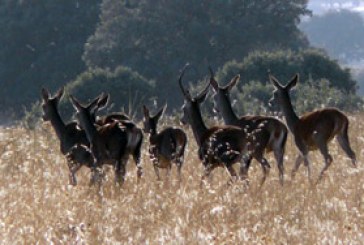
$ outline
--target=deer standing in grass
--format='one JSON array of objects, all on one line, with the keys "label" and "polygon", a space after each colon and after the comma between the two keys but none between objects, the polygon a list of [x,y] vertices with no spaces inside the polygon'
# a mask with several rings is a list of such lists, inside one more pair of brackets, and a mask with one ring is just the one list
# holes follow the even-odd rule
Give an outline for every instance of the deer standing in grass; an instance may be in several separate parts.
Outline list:
[{"label": "deer standing in grass", "polygon": [[267,171],[263,168],[267,165],[267,161],[264,157],[264,153],[273,151],[278,166],[280,183],[283,185],[284,177],[284,171],[283,160],[284,154],[288,131],[286,126],[279,120],[275,118],[266,116],[243,116],[238,118],[233,110],[230,99],[230,91],[237,83],[240,77],[239,75],[235,76],[226,86],[220,86],[216,80],[213,72],[211,68],[209,68],[210,72],[210,83],[215,93],[213,97],[214,103],[214,108],[223,118],[225,124],[237,126],[249,134],[254,133],[254,131],[261,130],[260,137],[256,139],[257,143],[252,146],[252,155],[247,161],[248,168],[253,157],[259,162],[260,162],[263,169],[264,176],[261,182],[262,185],[266,179]]},{"label": "deer standing in grass", "polygon": [[181,169],[183,164],[185,148],[187,143],[187,137],[184,131],[180,128],[168,127],[164,129],[160,132],[157,131],[158,122],[162,115],[166,107],[161,108],[154,116],[151,116],[148,108],[143,104],[144,122],[143,120],[145,133],[149,133],[149,140],[150,144],[149,149],[150,158],[153,163],[153,166],[158,179],[160,181],[159,168],[167,168],[167,174],[169,177],[173,161],[177,166],[178,176],[180,182],[181,180]]},{"label": "deer standing in grass", "polygon": [[290,90],[295,87],[299,79],[300,78],[297,73],[290,82],[284,87],[274,76],[269,75],[269,79],[275,88],[270,104],[278,104],[285,117],[288,127],[293,135],[295,143],[300,153],[297,158],[292,173],[292,177],[293,179],[302,162],[303,161],[307,168],[309,181],[311,178],[311,164],[308,158],[308,152],[319,149],[325,160],[325,165],[320,174],[317,182],[321,180],[325,172],[329,167],[333,161],[332,157],[329,153],[328,147],[328,143],[335,137],[343,150],[352,161],[353,166],[356,167],[356,157],[350,145],[348,135],[349,120],[345,114],[336,108],[326,108],[307,113],[299,118],[293,108],[290,96]]},{"label": "deer standing in grass", "polygon": [[[76,114],[79,124],[85,131],[90,144],[91,151],[95,159],[94,166],[93,182],[97,180],[99,174],[104,164],[113,164],[115,171],[115,178],[117,183],[122,184],[124,183],[126,172],[126,165],[129,157],[128,144],[131,140],[134,141],[134,135],[128,133],[128,129],[118,121],[114,121],[110,123],[100,126],[95,125],[95,118],[92,111],[94,110],[99,101],[93,101],[87,105],[82,105],[71,95],[71,101],[77,112]],[[136,162],[137,168],[137,173],[138,181],[142,174],[142,169],[139,163],[139,158]],[[138,159],[140,156],[136,156]]]},{"label": "deer standing in grass", "polygon": [[43,121],[50,121],[51,124],[60,142],[60,150],[62,154],[66,156],[68,166],[70,172],[69,177],[69,181],[71,185],[77,185],[77,180],[75,175],[78,170],[83,166],[92,167],[93,163],[93,158],[91,153],[89,149],[89,142],[84,131],[78,127],[76,122],[71,122],[67,124],[64,123],[58,111],[58,105],[64,93],[64,89],[62,88],[52,97],[48,91],[43,88],[41,92],[42,96]]},{"label": "deer standing in grass", "polygon": [[[204,172],[201,181],[201,186],[203,183],[205,178],[209,177],[212,170],[218,167],[225,167],[232,178],[237,178],[237,176],[232,164],[243,161],[244,154],[249,152],[249,147],[253,142],[248,139],[249,138],[253,141],[253,135],[249,136],[242,130],[240,128],[233,126],[217,126],[208,128],[203,121],[200,109],[200,105],[205,99],[209,89],[209,83],[206,87],[200,94],[193,98],[190,94],[188,90],[185,90],[182,84],[182,78],[187,67],[185,67],[182,72],[179,79],[179,83],[184,99],[184,105],[182,106],[183,114],[181,121],[184,125],[188,123],[191,127],[196,141],[199,148],[199,157],[202,161],[204,168]],[[241,164],[241,168],[246,168],[246,164]]]}]

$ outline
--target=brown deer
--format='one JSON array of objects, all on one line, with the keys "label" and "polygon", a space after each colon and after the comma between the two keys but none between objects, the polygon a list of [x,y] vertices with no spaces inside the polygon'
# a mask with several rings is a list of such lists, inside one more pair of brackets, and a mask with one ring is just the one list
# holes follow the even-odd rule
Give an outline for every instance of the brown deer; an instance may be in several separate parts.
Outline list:
[{"label": "brown deer", "polygon": [[278,104],[284,115],[289,129],[293,135],[295,143],[300,153],[297,158],[292,173],[292,177],[293,179],[303,160],[307,167],[309,180],[311,180],[311,164],[308,158],[308,152],[319,149],[325,160],[325,165],[318,178],[318,182],[321,180],[325,172],[331,164],[333,160],[330,154],[329,155],[328,144],[334,137],[336,137],[340,146],[351,160],[354,167],[356,167],[356,156],[350,146],[348,135],[349,120],[345,114],[336,108],[326,108],[307,113],[299,118],[293,108],[289,92],[293,88],[295,87],[299,79],[298,73],[297,73],[285,87],[273,76],[269,73],[269,78],[275,88],[270,104]]},{"label": "brown deer", "polygon": [[[239,75],[235,76],[226,86],[220,86],[216,80],[211,67],[209,67],[210,73],[210,83],[215,93],[213,97],[214,105],[214,110],[221,114],[226,125],[232,125],[237,126],[249,134],[253,133],[255,131],[259,130],[263,131],[259,134],[261,137],[256,139],[257,143],[252,146],[252,154],[251,156],[260,162],[263,161],[268,161],[263,157],[265,152],[268,153],[273,151],[278,166],[280,183],[283,185],[284,175],[284,171],[283,160],[288,131],[286,126],[279,120],[275,118],[266,116],[243,116],[238,118],[233,110],[230,99],[230,91],[237,83],[240,77]],[[252,158],[248,160],[248,168],[252,159]],[[264,175],[262,182],[263,184],[266,178]]]},{"label": "brown deer", "polygon": [[[248,135],[238,127],[232,126],[217,126],[208,128],[203,121],[200,109],[200,105],[205,99],[209,89],[209,82],[205,89],[200,92],[200,94],[193,98],[190,94],[188,90],[185,90],[182,84],[182,79],[187,66],[183,70],[179,78],[179,82],[180,88],[184,97],[184,105],[182,106],[183,114],[181,121],[184,124],[189,124],[191,127],[196,141],[199,148],[199,158],[201,159],[204,166],[204,172],[201,181],[201,185],[204,181],[216,167],[225,167],[233,178],[237,178],[237,176],[232,164],[242,161],[245,153],[249,154],[249,145],[254,144],[253,139],[254,139],[253,135]],[[269,168],[268,162],[261,162],[265,165],[265,169]],[[246,163],[241,165],[241,169],[247,169]]]},{"label": "brown deer", "polygon": [[177,166],[178,176],[180,182],[181,180],[181,168],[183,164],[184,158],[184,154],[187,141],[187,137],[184,131],[180,128],[168,127],[164,129],[160,132],[157,131],[158,122],[165,110],[166,106],[162,108],[153,116],[151,116],[148,108],[143,104],[144,122],[144,132],[149,134],[149,140],[150,144],[149,149],[150,158],[153,163],[153,166],[158,179],[160,181],[159,168],[166,168],[168,176],[169,176],[173,161]]},{"label": "brown deer", "polygon": [[[115,169],[115,174],[116,182],[120,184],[124,183],[126,171],[126,166],[129,155],[129,144],[131,141],[136,142],[141,142],[139,136],[140,135],[134,135],[128,132],[129,129],[117,121],[116,121],[100,126],[95,125],[93,111],[96,105],[101,102],[95,100],[85,106],[80,104],[72,95],[71,97],[71,101],[77,112],[76,114],[78,122],[85,131],[90,144],[91,152],[95,159],[94,166],[95,166],[94,170],[93,183],[96,179],[104,164],[112,164]],[[139,165],[140,151],[134,155],[135,157],[137,168],[137,176],[139,181],[142,174],[142,169],[140,163]]]},{"label": "brown deer", "polygon": [[[102,93],[99,97],[97,104],[94,110],[90,110],[92,111],[91,115],[95,122],[95,126],[102,126],[110,123],[117,122],[126,128],[128,135],[127,154],[132,155],[135,163],[138,166],[140,166],[141,154],[141,149],[143,141],[143,133],[141,129],[129,118],[129,116],[124,113],[120,112],[116,112],[105,115],[100,117],[96,117],[96,112],[106,107],[109,101],[110,95]],[[141,175],[142,173],[137,172]]]},{"label": "brown deer", "polygon": [[69,177],[69,181],[71,185],[77,185],[77,180],[75,175],[78,170],[83,166],[92,167],[93,162],[93,158],[91,153],[89,149],[89,142],[84,131],[78,127],[76,122],[71,122],[67,124],[64,123],[58,111],[58,105],[64,93],[64,89],[62,88],[52,97],[46,88],[41,89],[42,97],[43,121],[49,121],[51,124],[60,142],[60,150],[62,154],[66,156],[68,166],[70,172]]}]

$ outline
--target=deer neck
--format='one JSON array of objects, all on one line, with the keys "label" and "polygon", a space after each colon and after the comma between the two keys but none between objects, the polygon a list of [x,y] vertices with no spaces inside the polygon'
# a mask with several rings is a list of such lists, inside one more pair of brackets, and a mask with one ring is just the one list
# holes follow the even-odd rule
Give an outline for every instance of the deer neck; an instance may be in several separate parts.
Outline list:
[{"label": "deer neck", "polygon": [[291,132],[295,132],[294,131],[295,126],[299,120],[299,118],[293,108],[291,100],[289,95],[283,98],[283,103],[281,104],[281,108],[286,119],[287,125]]},{"label": "deer neck", "polygon": [[57,136],[60,141],[66,140],[65,139],[66,136],[67,138],[67,132],[65,124],[61,118],[58,111],[56,109],[51,112],[50,121],[51,124],[54,129]]},{"label": "deer neck", "polygon": [[81,126],[84,130],[86,134],[86,136],[89,142],[92,142],[96,135],[97,137],[98,133],[98,132],[95,125],[94,124],[91,120],[90,118],[85,118],[84,120],[80,121]]},{"label": "deer neck", "polygon": [[198,145],[201,146],[203,142],[202,141],[203,136],[207,131],[208,130],[202,118],[201,112],[199,108],[192,110],[190,121],[190,124],[195,138]]},{"label": "deer neck", "polygon": [[229,98],[225,97],[221,102],[223,102],[218,106],[220,106],[221,114],[226,125],[233,125],[237,123],[238,122],[238,118],[233,109],[230,101]]}]

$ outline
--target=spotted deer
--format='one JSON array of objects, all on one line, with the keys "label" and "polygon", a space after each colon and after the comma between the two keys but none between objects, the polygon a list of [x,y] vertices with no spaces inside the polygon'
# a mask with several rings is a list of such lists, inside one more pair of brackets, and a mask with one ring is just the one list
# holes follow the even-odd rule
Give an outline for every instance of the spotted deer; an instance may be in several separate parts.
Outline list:
[{"label": "spotted deer", "polygon": [[[97,180],[103,165],[106,164],[110,164],[114,166],[116,183],[123,184],[125,180],[126,170],[126,166],[129,156],[128,145],[130,141],[140,141],[133,139],[134,135],[128,132],[128,128],[121,124],[120,122],[116,121],[99,126],[95,125],[95,118],[92,114],[95,107],[100,101],[94,101],[86,105],[82,105],[79,101],[72,96],[70,96],[73,105],[77,112],[76,115],[79,125],[83,128],[90,143],[90,150],[95,159],[94,164],[93,183]],[[139,156],[136,155],[137,175],[139,181],[142,174],[142,169],[139,163]]]},{"label": "spotted deer", "polygon": [[143,104],[143,110],[144,118],[143,122],[144,126],[144,132],[149,134],[149,150],[150,158],[153,164],[154,169],[158,179],[160,181],[159,168],[166,168],[168,176],[169,176],[173,161],[177,167],[179,181],[181,181],[181,169],[183,164],[185,148],[187,143],[187,137],[185,133],[182,129],[173,127],[168,127],[159,132],[158,132],[157,128],[158,122],[165,110],[166,106],[162,108],[154,115],[150,115],[149,109]]},{"label": "spotted deer", "polygon": [[58,111],[58,105],[64,93],[64,89],[62,88],[52,97],[46,88],[41,89],[42,99],[43,121],[49,121],[51,124],[55,132],[60,143],[60,150],[62,154],[66,156],[68,167],[70,172],[69,175],[69,183],[72,185],[77,185],[76,173],[82,166],[86,166],[91,168],[93,163],[93,158],[91,153],[89,149],[89,142],[84,131],[78,127],[76,122],[64,123]]},{"label": "spotted deer", "polygon": [[295,87],[299,79],[299,75],[297,73],[285,87],[273,75],[269,74],[269,78],[275,89],[270,104],[275,104],[279,106],[284,115],[289,129],[293,135],[295,143],[299,151],[299,153],[292,171],[292,177],[293,179],[302,162],[303,161],[307,168],[309,181],[311,178],[311,164],[308,158],[309,151],[317,150],[318,149],[324,157],[325,165],[320,174],[317,183],[321,180],[325,172],[329,167],[333,160],[332,156],[329,154],[328,143],[335,137],[343,150],[351,160],[354,167],[356,167],[356,156],[350,145],[348,135],[349,120],[345,114],[336,108],[326,108],[307,113],[300,117],[295,112],[293,108],[290,96],[290,90]]},{"label": "spotted deer", "polygon": [[266,178],[266,172],[263,167],[268,164],[261,162],[268,162],[264,156],[265,153],[273,152],[276,160],[279,172],[279,178],[281,185],[283,185],[284,179],[284,170],[283,161],[288,131],[286,126],[279,120],[273,117],[265,116],[247,116],[237,117],[232,107],[230,99],[230,91],[238,82],[240,78],[239,74],[236,76],[225,86],[220,86],[215,78],[214,73],[209,66],[210,74],[210,83],[214,91],[213,99],[214,105],[214,110],[218,112],[222,117],[226,125],[233,125],[239,127],[249,134],[251,134],[258,130],[261,130],[260,137],[256,139],[257,143],[258,144],[252,145],[252,151],[251,158],[247,160],[248,168],[252,159],[253,158],[262,164],[264,175],[261,184],[263,184]]},{"label": "spotted deer", "polygon": [[[199,148],[198,153],[204,167],[204,172],[201,179],[201,186],[204,181],[216,167],[225,167],[232,178],[236,178],[237,175],[233,167],[233,164],[244,160],[244,154],[249,154],[249,146],[254,143],[253,141],[254,137],[248,135],[238,127],[234,126],[217,126],[208,128],[203,120],[200,109],[200,104],[204,101],[209,90],[209,82],[207,85],[195,98],[191,96],[188,90],[185,90],[182,83],[183,76],[187,67],[187,65],[180,74],[179,81],[179,85],[184,97],[184,103],[182,107],[183,114],[181,120],[182,124],[189,124],[191,127],[196,141]],[[241,165],[241,169],[246,169],[246,163]],[[269,164],[264,167],[269,169]]]}]

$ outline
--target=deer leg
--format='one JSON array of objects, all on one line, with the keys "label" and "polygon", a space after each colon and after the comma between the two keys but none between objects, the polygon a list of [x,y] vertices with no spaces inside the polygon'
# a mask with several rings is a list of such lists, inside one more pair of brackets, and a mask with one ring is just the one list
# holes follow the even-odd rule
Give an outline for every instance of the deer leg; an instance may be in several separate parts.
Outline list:
[{"label": "deer leg", "polygon": [[317,183],[321,180],[323,176],[325,171],[328,169],[331,164],[333,160],[331,155],[329,154],[327,144],[321,144],[320,146],[319,144],[319,149],[324,158],[325,162],[325,166],[324,167],[321,171],[319,177],[317,181]]},{"label": "deer leg", "polygon": [[70,174],[69,172],[69,183],[74,186],[78,185],[77,184],[77,180],[75,175],[77,171],[81,168],[82,165],[79,163],[73,161],[69,162],[68,162]]},{"label": "deer leg", "polygon": [[96,164],[92,164],[94,165],[91,169],[91,176],[90,185],[94,185],[96,183],[100,183],[102,181],[103,175],[102,165],[99,166],[96,162]]},{"label": "deer leg", "polygon": [[303,160],[303,156],[300,154],[299,154],[296,159],[294,167],[292,170],[291,175],[291,179],[294,179],[297,171],[298,171],[299,168]]},{"label": "deer leg", "polygon": [[121,186],[125,181],[126,170],[126,166],[127,158],[123,158],[123,159],[117,161],[115,168],[115,182]]},{"label": "deer leg", "polygon": [[276,149],[278,150],[274,150],[275,159],[276,159],[279,172],[279,177],[280,183],[283,187],[284,179],[284,168],[283,164],[284,154],[284,149]]},{"label": "deer leg", "polygon": [[263,172],[263,176],[261,181],[260,183],[261,187],[264,183],[268,174],[269,174],[270,166],[267,160],[263,157],[259,157],[255,159],[257,159],[257,160],[261,165]]},{"label": "deer leg", "polygon": [[356,156],[354,152],[351,148],[347,133],[341,133],[336,137],[339,144],[346,154],[352,161],[353,166],[356,167],[357,167],[356,162]]},{"label": "deer leg", "polygon": [[230,175],[230,181],[229,179],[228,184],[232,183],[233,182],[237,179],[237,174],[233,167],[231,166],[233,165],[231,165],[227,167],[227,169]]},{"label": "deer leg", "polygon": [[142,141],[140,141],[140,142],[136,148],[133,154],[133,158],[137,168],[137,183],[139,183],[140,179],[141,178],[143,174],[143,170],[141,164],[141,149]]},{"label": "deer leg", "polygon": [[304,163],[307,168],[308,176],[309,181],[312,183],[311,172],[311,166],[310,162],[308,158],[308,154],[306,153],[307,154],[303,155],[303,159]]},{"label": "deer leg", "polygon": [[248,177],[248,171],[252,160],[252,156],[250,155],[246,156],[245,157],[244,155],[243,160],[240,166],[240,170],[239,173],[241,180],[246,180]]},{"label": "deer leg", "polygon": [[212,164],[208,163],[204,163],[203,165],[205,166],[203,174],[201,179],[200,186],[201,187],[202,187],[205,180],[205,179],[209,177],[211,173],[214,168]]},{"label": "deer leg", "polygon": [[180,183],[182,179],[181,174],[181,170],[183,162],[183,156],[179,156],[181,157],[177,157],[176,162],[177,167],[178,179]]}]

